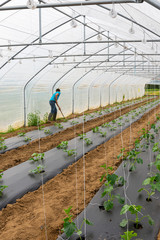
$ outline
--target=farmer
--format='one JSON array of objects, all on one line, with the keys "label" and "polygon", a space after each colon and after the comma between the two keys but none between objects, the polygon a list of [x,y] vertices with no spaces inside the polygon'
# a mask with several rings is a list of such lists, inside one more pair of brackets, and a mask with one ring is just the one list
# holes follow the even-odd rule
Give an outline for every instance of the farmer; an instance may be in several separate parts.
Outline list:
[{"label": "farmer", "polygon": [[61,94],[60,89],[56,89],[56,91],[52,96],[50,99],[49,103],[51,107],[51,112],[48,117],[48,121],[51,121],[52,115],[53,117],[53,121],[57,120],[56,119],[57,111],[56,105],[57,105],[60,111],[61,111],[61,110],[60,106],[59,106],[57,101],[60,95]]}]

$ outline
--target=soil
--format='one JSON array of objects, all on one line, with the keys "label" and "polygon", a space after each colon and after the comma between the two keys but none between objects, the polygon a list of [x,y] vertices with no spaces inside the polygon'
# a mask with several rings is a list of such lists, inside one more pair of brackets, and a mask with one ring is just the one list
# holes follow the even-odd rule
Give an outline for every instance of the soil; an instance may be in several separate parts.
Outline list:
[{"label": "soil", "polygon": [[[74,126],[51,136],[48,136],[39,140],[39,139],[33,141],[26,145],[24,145],[16,149],[11,150],[6,152],[7,153],[0,154],[0,169],[6,170],[23,162],[24,162],[29,159],[34,152],[39,152],[39,145],[40,143],[41,147],[40,151],[43,152],[47,151],[55,147],[63,141],[67,141],[71,139],[72,139],[79,134],[83,133],[83,124],[79,124]],[[97,119],[93,119],[84,123],[84,132],[88,132],[89,131],[93,128],[97,126],[99,126],[106,122],[112,121],[114,119],[119,117],[119,116],[139,107],[151,101],[152,100],[148,101],[145,101],[141,103],[135,104],[134,106],[130,106],[125,108],[121,110],[118,110],[112,113],[102,116]]]},{"label": "soil", "polygon": [[[160,105],[145,115],[139,120],[126,129],[121,133],[95,149],[84,156],[78,161],[71,165],[60,174],[46,183],[37,190],[29,193],[25,195],[14,204],[10,204],[0,212],[0,225],[1,239],[6,240],[10,239],[15,240],[56,240],[63,224],[63,220],[66,216],[64,212],[64,209],[72,205],[72,211],[73,217],[77,216],[91,200],[102,184],[99,180],[104,171],[100,166],[106,163],[109,166],[113,166],[114,172],[120,164],[121,160],[117,160],[117,156],[122,148],[124,147],[126,152],[131,150],[134,146],[134,140],[140,137],[140,131],[142,128],[146,128],[148,121],[151,125],[156,120],[155,115],[160,113]],[[84,187],[85,189],[85,204],[84,201]]]},{"label": "soil", "polygon": [[[37,126],[32,126],[28,127],[22,127],[18,129],[14,130],[16,131],[5,133],[0,133],[0,137],[4,137],[5,139],[8,138],[15,136],[17,136],[17,134],[21,132],[25,132],[26,133],[30,131],[37,130]],[[126,103],[133,102],[133,100],[130,100],[128,101],[123,101],[119,103],[115,103],[111,105],[106,105],[105,107],[101,107],[85,111],[84,114],[89,114],[95,112],[95,111],[99,111],[105,108],[110,107],[116,106],[121,104]],[[83,115],[83,113],[79,113],[81,114],[72,114],[65,118],[68,119],[72,119],[76,117],[78,117]],[[51,125],[51,123],[46,123],[42,124],[42,125],[46,127]],[[57,122],[63,122],[63,119],[60,118],[55,121]],[[147,97],[145,96],[141,98],[139,98],[133,99],[135,100],[139,100],[141,99],[143,101],[144,97],[145,98]],[[53,122],[52,123],[53,125]]]}]

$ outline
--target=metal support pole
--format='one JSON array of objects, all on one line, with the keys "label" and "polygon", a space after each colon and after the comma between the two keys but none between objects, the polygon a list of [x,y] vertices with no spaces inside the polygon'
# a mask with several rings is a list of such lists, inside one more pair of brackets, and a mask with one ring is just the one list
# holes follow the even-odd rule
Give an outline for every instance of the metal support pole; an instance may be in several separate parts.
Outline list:
[{"label": "metal support pole", "polygon": [[108,32],[108,62],[109,60],[109,30]]},{"label": "metal support pole", "polygon": [[[42,41],[42,19],[41,12],[41,8],[39,8],[39,42],[41,45]],[[39,3],[40,4],[41,4],[40,0]]]},{"label": "metal support pole", "polygon": [[84,26],[83,24],[84,30],[84,55],[86,55],[86,43],[85,45],[86,37],[86,28],[85,23],[86,25],[86,21],[85,17],[86,19],[85,15],[83,16],[84,20]]},{"label": "metal support pole", "polygon": [[[112,4],[113,2],[113,0],[102,0],[96,1],[98,0],[93,1],[89,0],[91,1],[84,1],[78,2],[80,1],[70,2],[63,2],[59,3],[43,4],[44,5],[37,4],[37,8],[52,8],[67,7],[80,6],[93,5],[108,4]],[[19,10],[30,9],[25,5],[16,5],[18,6],[14,6],[4,7],[0,8],[0,11],[15,10]],[[127,3],[142,3],[143,0],[114,0],[114,4]]]}]

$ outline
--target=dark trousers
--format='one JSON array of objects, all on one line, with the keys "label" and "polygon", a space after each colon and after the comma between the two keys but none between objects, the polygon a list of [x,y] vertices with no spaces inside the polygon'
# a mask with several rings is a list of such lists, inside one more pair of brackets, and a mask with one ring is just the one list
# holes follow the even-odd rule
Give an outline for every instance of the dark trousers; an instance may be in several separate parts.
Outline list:
[{"label": "dark trousers", "polygon": [[52,113],[57,113],[56,103],[54,101],[50,100],[49,103],[51,107],[51,113],[54,114]]},{"label": "dark trousers", "polygon": [[50,122],[52,118],[54,122],[56,119],[57,112],[56,103],[55,102],[50,100],[49,103],[51,107],[51,111],[48,117],[48,119]]}]

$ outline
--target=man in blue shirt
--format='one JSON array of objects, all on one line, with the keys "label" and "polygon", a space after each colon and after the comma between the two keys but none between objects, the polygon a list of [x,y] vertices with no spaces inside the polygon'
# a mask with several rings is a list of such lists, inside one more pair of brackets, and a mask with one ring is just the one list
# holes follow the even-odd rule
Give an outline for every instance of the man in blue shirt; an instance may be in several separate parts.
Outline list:
[{"label": "man in blue shirt", "polygon": [[60,95],[61,94],[60,89],[56,89],[56,91],[52,96],[50,99],[49,103],[51,107],[51,112],[48,117],[48,119],[50,122],[53,115],[53,121],[57,120],[56,119],[57,111],[56,105],[57,105],[60,111],[61,111],[61,110],[60,106],[59,106],[57,101]]}]

